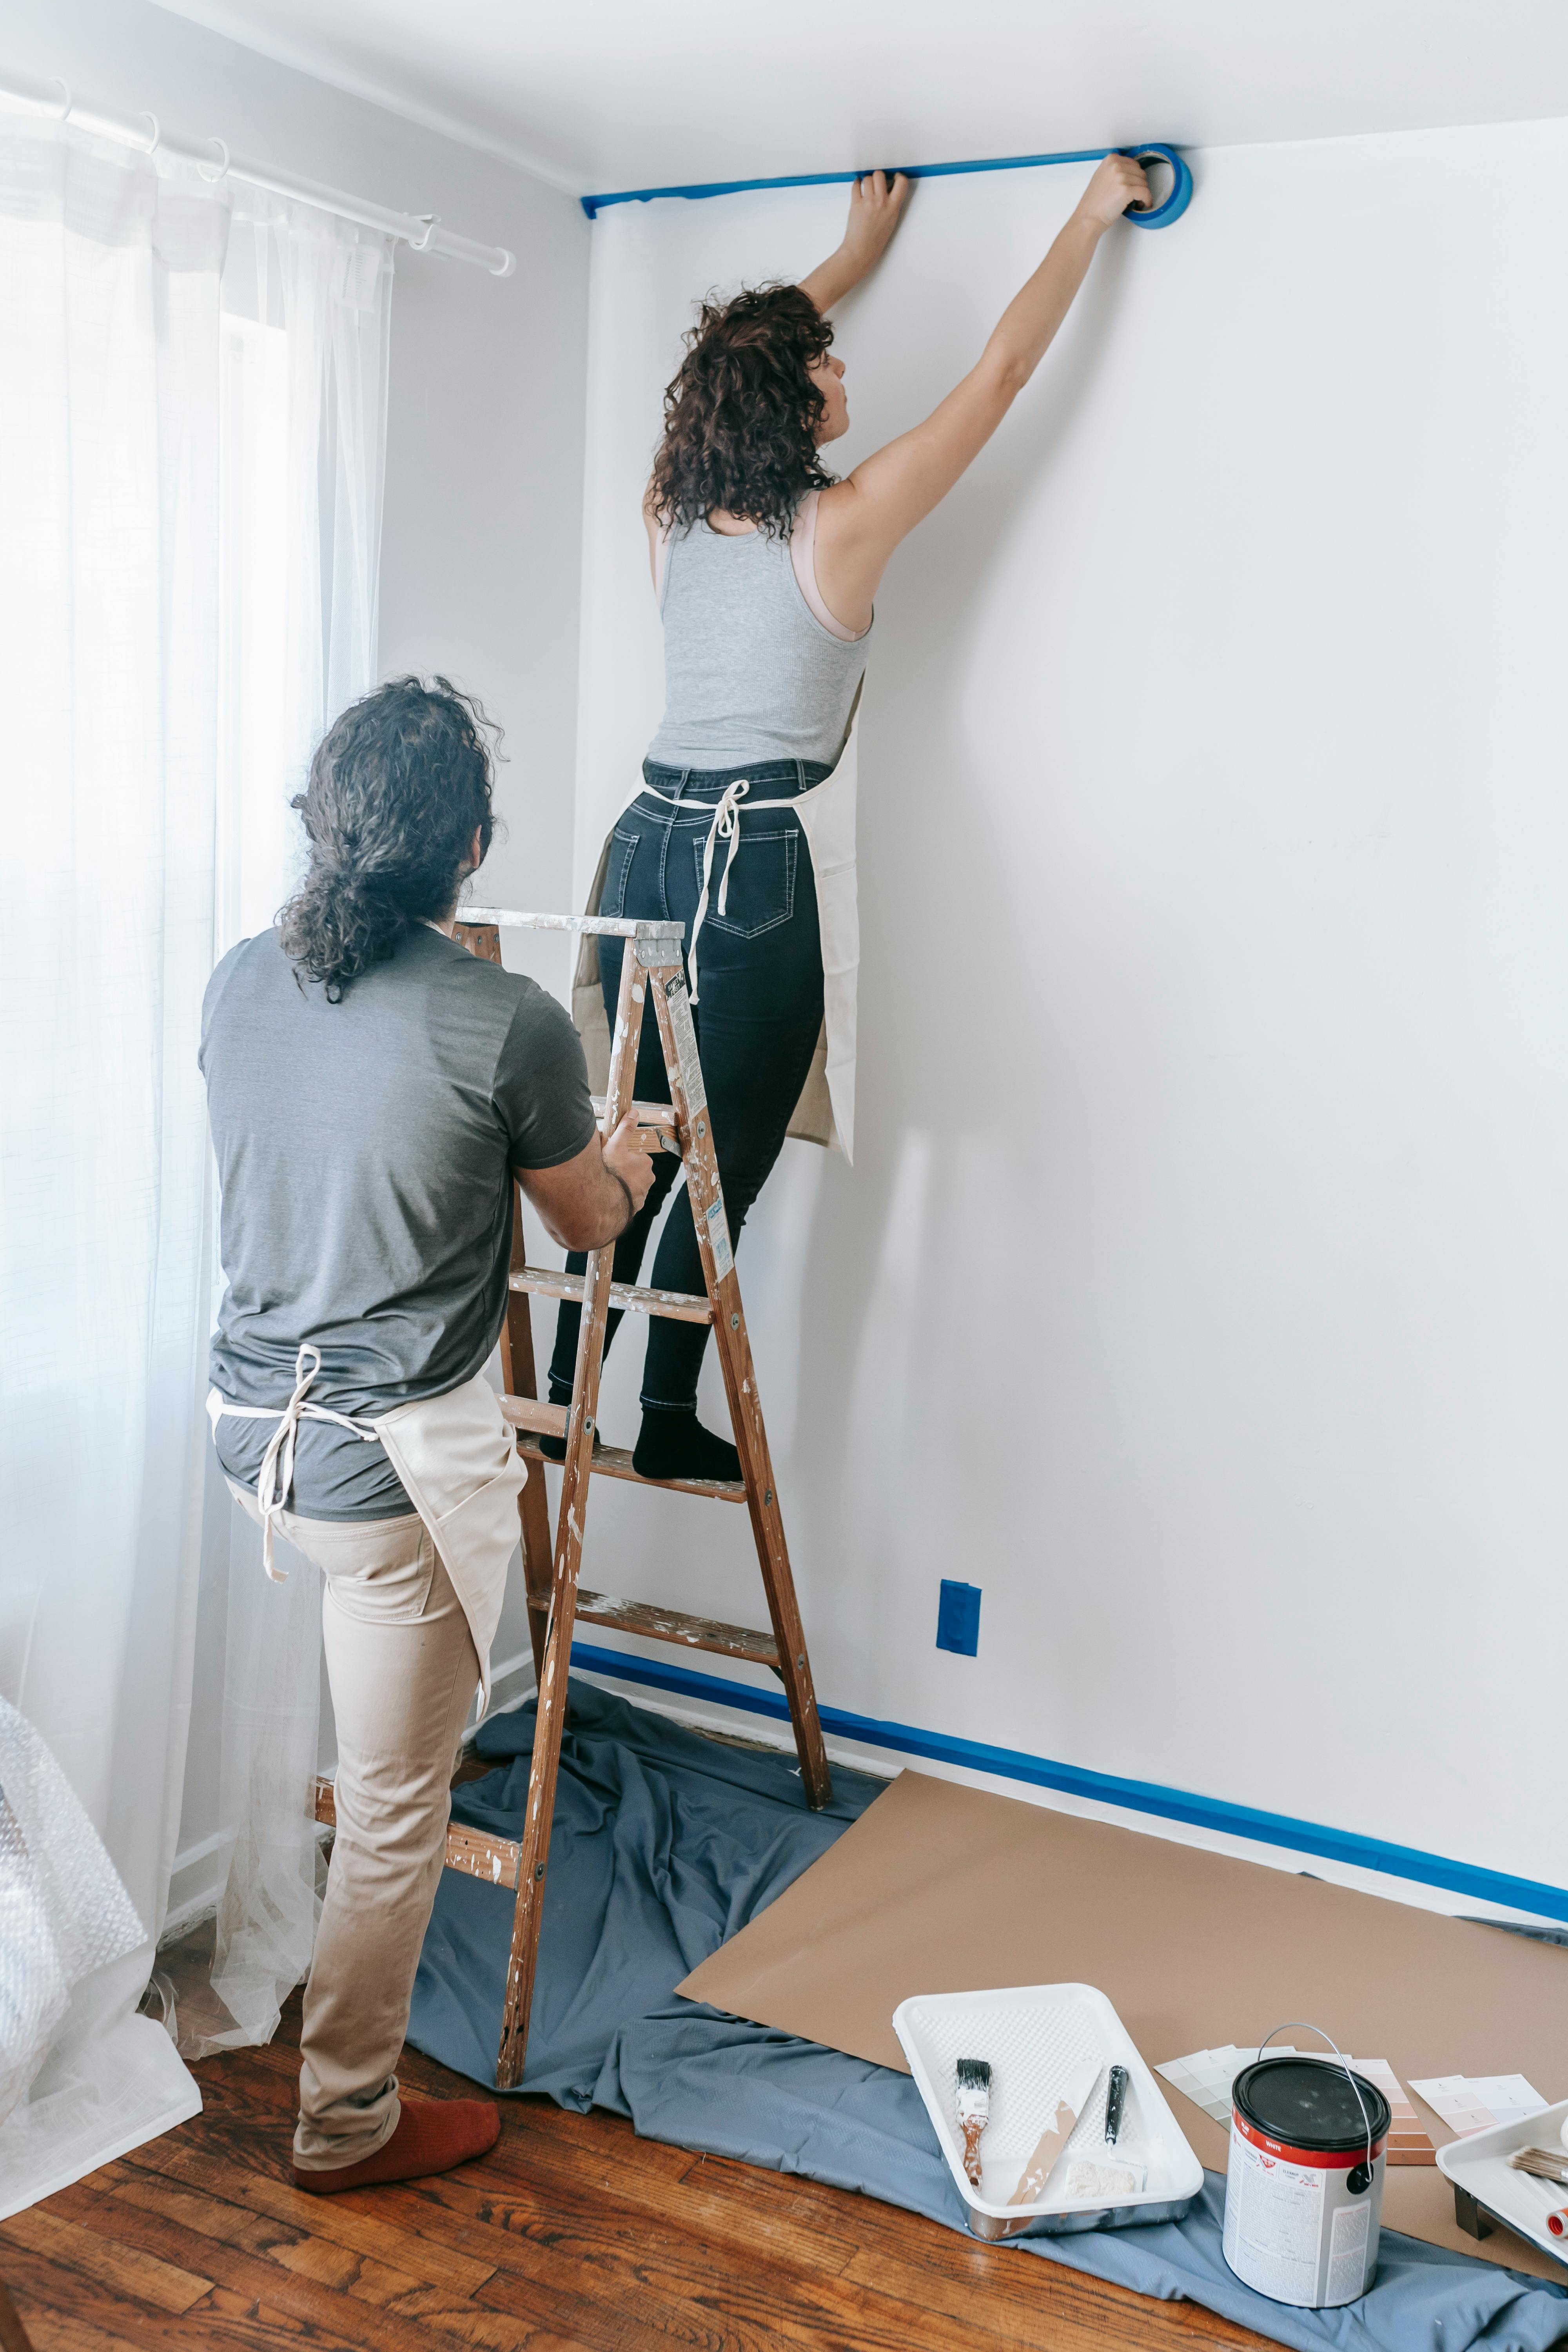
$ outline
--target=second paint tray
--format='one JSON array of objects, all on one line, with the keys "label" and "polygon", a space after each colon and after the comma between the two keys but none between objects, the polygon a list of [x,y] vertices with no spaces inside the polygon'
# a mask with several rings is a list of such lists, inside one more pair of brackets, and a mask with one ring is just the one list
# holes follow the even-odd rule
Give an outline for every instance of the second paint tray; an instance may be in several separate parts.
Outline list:
[{"label": "second paint tray", "polygon": [[1547,2216],[1568,2206],[1568,2190],[1512,2168],[1508,2160],[1516,2149],[1538,2145],[1558,2154],[1563,2147],[1563,2133],[1568,2126],[1568,2102],[1560,2102],[1538,2112],[1456,2138],[1436,2150],[1437,2168],[1454,2186],[1458,2226],[1479,2238],[1491,2233],[1488,2216],[1493,2216],[1557,2262],[1568,2264],[1568,2238],[1556,2237],[1547,2228]]},{"label": "second paint tray", "polygon": [[[1203,2187],[1203,2171],[1149,2070],[1105,1994],[1086,1984],[1062,1984],[914,1997],[900,2004],[892,2021],[964,2206],[972,2234],[987,2239],[1065,2232],[1181,2219]],[[1043,2198],[1025,2207],[1009,2202],[1058,2103],[1090,2075],[1094,2085]],[[982,2183],[977,2190],[964,2174],[955,2102],[955,2065],[960,2057],[986,2060],[992,2067],[990,2118],[981,2143]],[[1143,2187],[1116,2200],[1068,2201],[1061,2189],[1072,2160],[1127,2164],[1144,2170]],[[1104,2145],[1107,2073],[1118,2063],[1130,2074],[1123,2120],[1116,2147]]]}]

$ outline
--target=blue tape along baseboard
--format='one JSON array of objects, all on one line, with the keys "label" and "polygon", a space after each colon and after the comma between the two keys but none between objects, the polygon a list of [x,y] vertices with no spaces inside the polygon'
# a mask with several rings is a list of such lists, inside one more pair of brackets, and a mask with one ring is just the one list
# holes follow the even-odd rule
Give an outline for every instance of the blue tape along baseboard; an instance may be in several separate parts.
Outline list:
[{"label": "blue tape along baseboard", "polygon": [[[1057,1790],[1084,1799],[1436,1887],[1474,1899],[1568,1922],[1568,1890],[1347,1832],[1222,1801],[822,1706],[818,1711],[825,1733],[836,1738]],[[783,1694],[593,1643],[573,1642],[571,1664],[589,1672],[787,1722],[788,1706]]]},{"label": "blue tape along baseboard", "polygon": [[[1192,200],[1193,180],[1190,168],[1178,151],[1165,142],[1150,142],[1131,146],[962,161],[893,168],[910,180],[1094,162],[1116,152],[1134,158],[1157,157],[1169,165],[1173,174],[1173,188],[1160,205],[1148,211],[1125,215],[1131,225],[1146,229],[1164,227],[1181,216]],[[590,221],[608,206],[667,198],[698,200],[754,191],[850,184],[866,174],[863,170],[652,187],[582,196],[580,202]]]}]

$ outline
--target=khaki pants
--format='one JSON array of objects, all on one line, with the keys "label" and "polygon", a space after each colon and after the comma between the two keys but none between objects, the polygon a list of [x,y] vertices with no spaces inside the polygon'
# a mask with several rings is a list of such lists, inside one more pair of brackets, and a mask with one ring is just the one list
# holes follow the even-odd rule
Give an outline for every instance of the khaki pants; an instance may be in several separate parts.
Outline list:
[{"label": "khaki pants", "polygon": [[[451,1772],[480,1673],[469,1626],[431,1538],[417,1516],[341,1524],[283,1513],[280,1532],[324,1573],[323,1642],[338,1734],[337,1828],[324,1904],[304,1999],[300,2105],[293,2156],[300,2169],[331,2169],[362,2161],[391,2137],[400,2112],[395,2067],[404,2042],[414,1979],[444,1859]],[[258,1524],[257,1497],[230,1480],[231,1492]]]}]

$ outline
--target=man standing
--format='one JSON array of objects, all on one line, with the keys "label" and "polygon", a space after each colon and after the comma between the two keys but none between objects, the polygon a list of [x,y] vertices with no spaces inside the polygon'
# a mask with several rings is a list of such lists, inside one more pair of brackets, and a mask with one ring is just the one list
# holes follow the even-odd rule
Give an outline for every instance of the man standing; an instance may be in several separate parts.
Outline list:
[{"label": "man standing", "polygon": [[241,943],[217,966],[205,993],[201,1055],[222,1189],[222,1260],[227,1283],[212,1349],[209,1407],[218,1456],[235,1496],[262,1526],[268,1574],[279,1532],[324,1572],[323,1640],[339,1737],[336,1840],[305,2002],[293,2176],[301,2189],[328,2191],[438,2173],[489,2149],[500,2130],[491,2103],[400,2101],[395,2069],[444,1852],[451,1767],[477,1685],[484,1692],[525,1468],[483,1373],[506,1310],[514,1171],[549,1233],[566,1249],[594,1249],[616,1238],[641,1206],[652,1176],[628,1120],[601,1146],[580,1043],[565,1012],[532,982],[468,955],[453,939],[458,892],[491,842],[491,764],[481,714],[446,682],[400,678],[374,691],[338,718],[316,751],[300,809],[310,848],[308,877],[272,930]]}]

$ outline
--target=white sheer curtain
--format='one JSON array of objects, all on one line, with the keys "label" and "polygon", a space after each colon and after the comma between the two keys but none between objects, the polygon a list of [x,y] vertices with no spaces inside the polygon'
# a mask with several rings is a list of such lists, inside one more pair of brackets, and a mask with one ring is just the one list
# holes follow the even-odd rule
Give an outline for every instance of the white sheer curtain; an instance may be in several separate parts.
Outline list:
[{"label": "white sheer curtain", "polygon": [[163,2032],[132,2013],[148,1972],[173,1855],[188,1712],[203,1472],[199,1402],[208,1324],[208,1164],[195,1055],[200,995],[212,958],[217,712],[217,344],[227,205],[215,189],[162,177],[148,160],[28,119],[0,118],[0,707],[5,714],[4,920],[0,933],[0,1277],[6,1331],[0,1360],[0,1688],[53,1755],[118,1870],[144,1939],[79,1983],[26,2096],[0,2130],[0,2213],[13,2210],[198,2109],[200,2095]]},{"label": "white sheer curtain", "polygon": [[245,188],[236,190],[235,218],[223,282],[224,425],[224,738],[220,803],[220,951],[270,924],[293,878],[300,829],[288,804],[303,783],[310,751],[329,719],[374,682],[393,268],[391,241],[351,222]]},{"label": "white sheer curtain", "polygon": [[[178,1827],[199,1574],[233,1578],[225,1795],[240,1856],[230,1940],[237,1986],[293,1982],[313,1923],[301,1814],[314,1747],[316,1595],[306,1573],[269,1589],[211,1477],[203,1397],[214,1293],[214,1196],[196,1050],[202,994],[214,961],[235,939],[268,922],[288,885],[289,799],[328,712],[372,680],[391,265],[386,240],[310,210],[258,196],[229,236],[229,194],[76,131],[0,114],[0,632],[5,922],[0,928],[0,1691],[49,1749],[122,1882],[144,1937],[82,1943],[101,1962],[76,1987],[27,2094],[0,2127],[0,2216],[195,2113],[198,2093],[163,2028],[134,2014],[162,1921]],[[0,1940],[0,2023],[12,1989]],[[30,1816],[0,1790],[13,1829]]]},{"label": "white sheer curtain", "polygon": [[[225,450],[224,742],[220,797],[220,950],[269,924],[293,877],[300,827],[289,806],[325,723],[374,681],[392,267],[389,242],[352,224],[258,194],[237,217],[224,288]],[[281,1585],[264,1577],[258,1532],[230,1501],[211,1460],[205,1580],[226,1593],[226,1637],[219,1816],[233,1846],[218,1914],[211,1998],[183,2003],[178,2039],[187,2056],[270,2039],[288,1994],[307,1972],[320,1906],[312,1800],[319,1736],[321,1604],[318,1571],[285,1546]]]}]

